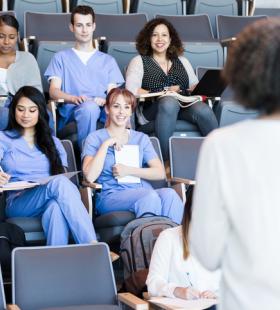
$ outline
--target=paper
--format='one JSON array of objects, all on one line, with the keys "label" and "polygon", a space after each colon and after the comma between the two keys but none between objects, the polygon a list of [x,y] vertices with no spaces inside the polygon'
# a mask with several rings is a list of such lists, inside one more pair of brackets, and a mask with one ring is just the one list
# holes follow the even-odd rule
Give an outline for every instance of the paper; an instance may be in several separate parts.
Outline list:
[{"label": "paper", "polygon": [[150,299],[149,298],[149,302],[154,303],[158,305],[164,309],[175,310],[183,310],[181,309],[188,310],[200,310],[208,308],[218,303],[218,299],[206,299],[186,300],[178,298],[157,297],[154,297]]},{"label": "paper", "polygon": [[39,185],[39,183],[35,182],[22,181],[18,181],[16,182],[10,182],[4,185],[0,186],[0,190],[5,190],[3,191],[12,190],[18,190],[22,189],[31,188]]},{"label": "paper", "polygon": [[[115,158],[116,164],[122,164],[128,166],[140,168],[139,161],[139,146],[137,145],[125,145],[120,149],[122,150],[115,150]],[[119,178],[118,179],[118,183],[140,183],[141,181],[142,180],[138,177],[132,176],[127,176]]]},{"label": "paper", "polygon": [[74,172],[69,172],[61,174],[51,176],[44,178],[39,179],[32,181],[22,181],[10,182],[2,186],[0,186],[0,191],[16,190],[20,190],[34,187],[39,185],[43,185],[48,183],[50,181],[58,176],[62,175],[68,178],[69,179],[80,172],[81,171],[76,171]]},{"label": "paper", "polygon": [[77,174],[81,172],[79,171],[75,171],[73,172],[69,172],[56,175],[48,176],[50,177],[42,178],[34,181],[37,183],[39,183],[39,185],[43,185],[48,183],[48,182],[52,180],[58,176],[64,176],[68,178],[69,179],[70,179]]}]

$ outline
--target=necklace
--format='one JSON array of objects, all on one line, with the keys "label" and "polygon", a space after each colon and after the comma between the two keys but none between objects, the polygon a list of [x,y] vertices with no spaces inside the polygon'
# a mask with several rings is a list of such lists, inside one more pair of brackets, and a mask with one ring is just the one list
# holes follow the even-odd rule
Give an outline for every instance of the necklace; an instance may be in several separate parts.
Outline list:
[{"label": "necklace", "polygon": [[169,64],[170,62],[171,61],[167,59],[166,61],[162,62],[157,61],[153,56],[152,59],[163,71],[167,76],[168,73],[170,68]]}]

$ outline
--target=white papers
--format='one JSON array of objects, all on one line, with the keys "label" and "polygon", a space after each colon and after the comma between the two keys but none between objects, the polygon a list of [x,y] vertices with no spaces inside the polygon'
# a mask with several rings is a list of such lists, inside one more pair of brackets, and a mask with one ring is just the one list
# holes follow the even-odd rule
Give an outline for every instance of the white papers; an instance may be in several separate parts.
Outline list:
[{"label": "white papers", "polygon": [[38,185],[43,185],[48,183],[50,181],[54,179],[58,176],[64,176],[68,178],[69,179],[71,178],[80,172],[81,171],[75,171],[73,172],[69,172],[56,175],[48,176],[50,177],[42,178],[34,181],[40,184]]},{"label": "white papers", "polygon": [[158,305],[164,309],[175,310],[183,310],[181,309],[188,310],[200,310],[208,308],[218,303],[218,299],[204,299],[186,300],[178,298],[157,297],[152,297],[154,298],[149,299],[149,302],[154,303]]},{"label": "white papers", "polygon": [[0,186],[0,191],[3,190],[3,191],[12,190],[18,190],[22,189],[31,188],[36,186],[40,184],[36,182],[20,181],[16,181],[18,182],[10,182],[2,186]]},{"label": "white papers", "polygon": [[51,176],[44,178],[39,179],[32,181],[22,181],[10,182],[2,186],[0,186],[0,191],[19,190],[35,187],[35,186],[47,184],[50,181],[58,176],[62,175],[68,178],[69,179],[80,172],[81,171],[76,171],[74,172],[69,172],[61,174]]},{"label": "white papers", "polygon": [[[132,167],[136,167],[138,168],[140,167],[139,162],[139,146],[137,145],[125,145],[120,149],[122,150],[115,150],[115,158],[116,164],[121,164]],[[118,178],[118,183],[140,183],[141,181],[139,177],[131,176],[126,176]]]}]

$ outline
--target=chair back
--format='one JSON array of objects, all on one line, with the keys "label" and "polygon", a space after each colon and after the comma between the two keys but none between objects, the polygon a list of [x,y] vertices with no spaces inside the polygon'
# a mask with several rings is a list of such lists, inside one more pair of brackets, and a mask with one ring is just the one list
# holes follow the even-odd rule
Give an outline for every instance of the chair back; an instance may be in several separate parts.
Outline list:
[{"label": "chair back", "polygon": [[104,243],[96,243],[98,244],[82,245],[54,246],[17,248],[12,252],[12,297],[13,303],[18,305],[21,310],[37,310],[41,308],[92,305],[117,305],[117,294],[114,276],[110,258],[108,245]]},{"label": "chair back", "polygon": [[216,111],[217,118],[219,123],[219,127],[222,127],[227,126],[233,124],[237,122],[249,119],[254,119],[258,117],[259,116],[259,112],[255,110],[246,108],[234,101],[229,99],[222,99],[217,106]]},{"label": "chair back", "polygon": [[73,42],[75,41],[39,41],[38,44],[36,53],[36,57],[38,64],[40,70],[43,88],[43,92],[48,93],[49,91],[49,84],[47,80],[45,79],[44,74],[51,60],[55,53],[59,51],[64,49],[73,47],[75,43]]},{"label": "chair back", "polygon": [[216,15],[219,14],[237,16],[238,14],[238,2],[235,0],[214,0],[216,1],[210,0],[195,0],[194,14],[199,14],[204,13],[208,14],[210,19],[215,38],[217,33],[216,26]]},{"label": "chair back", "polygon": [[113,57],[114,57],[117,62],[119,67],[123,74],[125,74],[125,70],[127,67],[129,63],[132,58],[138,55],[138,53],[135,46],[135,42],[128,42],[114,41],[110,41],[109,40],[108,45],[107,53]]},{"label": "chair back", "polygon": [[136,12],[141,13],[147,13],[148,17],[149,20],[153,18],[157,14],[183,15],[183,9],[182,2],[184,1],[178,0],[138,0],[137,6],[136,8]]},{"label": "chair back", "polygon": [[24,15],[24,37],[36,36],[36,41],[74,41],[75,39],[73,34],[69,28],[71,13],[47,13],[31,12],[27,11]]},{"label": "chair back", "polygon": [[182,41],[213,41],[214,37],[209,17],[207,14],[194,14],[188,15],[183,16],[177,15],[156,15],[156,18],[164,18],[170,22],[176,29]]},{"label": "chair back", "polygon": [[74,5],[70,6],[73,8],[74,6],[81,5],[87,5],[93,7],[95,13],[114,14],[122,14],[123,12],[123,1],[121,0],[77,0],[72,2],[74,2]]},{"label": "chair back", "polygon": [[260,15],[265,15],[271,17],[279,17],[280,15],[280,7],[278,8],[260,8],[256,7],[254,11],[254,14],[255,16]]},{"label": "chair back", "polygon": [[258,20],[263,19],[268,17],[264,15],[256,16],[233,16],[221,15],[217,15],[216,17],[217,31],[217,35],[218,39],[222,40],[231,38],[236,36],[240,32],[248,25]]},{"label": "chair back", "polygon": [[[163,159],[161,150],[159,141],[157,137],[150,137],[150,140],[161,162],[163,163]],[[153,187],[154,188],[158,188],[167,187],[167,180],[165,179],[163,180],[149,181],[149,183],[151,183]]]},{"label": "chair back", "polygon": [[6,302],[4,288],[4,284],[2,275],[1,266],[0,264],[0,310],[6,310]]},{"label": "chair back", "polygon": [[198,158],[201,145],[204,139],[203,137],[178,137],[172,136],[169,140],[169,152],[170,158],[171,178],[174,177],[179,178],[183,178],[191,180],[195,180],[196,169],[197,165]]},{"label": "chair back", "polygon": [[105,37],[109,41],[127,41],[134,42],[137,35],[139,31],[143,28],[147,21],[147,17],[146,14],[121,14],[115,15],[111,14],[96,14],[96,24],[97,26],[94,35],[96,38],[101,37]]},{"label": "chair back", "polygon": [[62,11],[62,4],[61,0],[31,0],[33,1],[27,0],[9,0],[8,3],[8,9],[10,10],[14,10],[16,14],[16,16],[20,26],[20,33],[21,37],[23,37],[24,31],[24,13],[27,11],[40,12],[57,13],[61,13]]},{"label": "chair back", "polygon": [[221,44],[218,42],[184,42],[184,55],[190,62],[194,70],[198,67],[223,67],[224,59],[223,50]]}]

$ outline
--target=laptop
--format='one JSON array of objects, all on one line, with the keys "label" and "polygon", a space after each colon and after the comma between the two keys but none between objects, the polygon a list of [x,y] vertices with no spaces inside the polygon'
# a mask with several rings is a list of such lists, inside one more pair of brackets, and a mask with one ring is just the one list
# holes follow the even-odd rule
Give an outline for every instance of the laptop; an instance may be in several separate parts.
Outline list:
[{"label": "laptop", "polygon": [[203,95],[209,97],[220,97],[225,89],[227,85],[223,79],[222,80],[221,74],[222,70],[220,69],[208,69],[202,77],[199,82],[191,93],[191,96],[198,95]]}]

